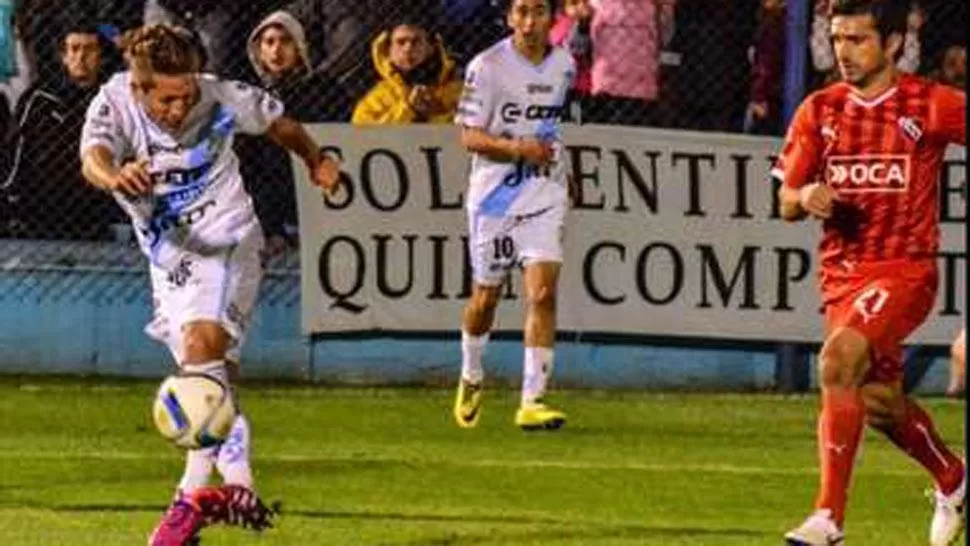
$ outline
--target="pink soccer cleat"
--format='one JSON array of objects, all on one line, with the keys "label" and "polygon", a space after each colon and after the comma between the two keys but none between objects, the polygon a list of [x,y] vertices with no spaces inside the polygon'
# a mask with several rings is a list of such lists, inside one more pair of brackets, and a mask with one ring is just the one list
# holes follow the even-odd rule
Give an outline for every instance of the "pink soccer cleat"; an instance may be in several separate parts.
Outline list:
[{"label": "pink soccer cleat", "polygon": [[204,525],[204,520],[201,510],[189,500],[178,500],[171,505],[154,531],[149,538],[149,546],[189,546],[197,540],[197,534]]}]

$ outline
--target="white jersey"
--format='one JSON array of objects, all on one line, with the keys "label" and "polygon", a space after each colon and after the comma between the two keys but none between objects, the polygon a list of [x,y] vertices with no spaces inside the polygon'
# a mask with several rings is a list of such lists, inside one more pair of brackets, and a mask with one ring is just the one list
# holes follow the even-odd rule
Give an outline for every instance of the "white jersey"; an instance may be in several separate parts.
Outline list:
[{"label": "white jersey", "polygon": [[548,170],[515,164],[493,161],[480,154],[472,154],[470,184],[466,206],[470,213],[494,217],[529,213],[551,207],[565,207],[567,202],[566,169],[563,160],[560,121],[576,70],[572,56],[563,48],[553,48],[541,65],[532,64],[514,49],[511,39],[505,39],[476,56],[467,68],[464,91],[455,122],[460,126],[480,128],[493,135],[511,138],[531,137],[553,142],[556,160]]},{"label": "white jersey", "polygon": [[82,156],[91,146],[100,145],[111,149],[118,165],[135,160],[148,160],[153,183],[152,194],[133,198],[115,191],[115,198],[130,217],[142,249],[154,265],[164,267],[186,251],[202,254],[211,254],[236,244],[259,225],[253,205],[242,183],[237,158],[232,148],[234,133],[263,134],[284,111],[283,105],[264,91],[241,82],[223,81],[208,75],[199,76],[200,100],[190,113],[180,134],[173,135],[163,130],[150,119],[132,94],[129,73],[122,73],[115,76],[103,86],[88,108],[80,146]]}]

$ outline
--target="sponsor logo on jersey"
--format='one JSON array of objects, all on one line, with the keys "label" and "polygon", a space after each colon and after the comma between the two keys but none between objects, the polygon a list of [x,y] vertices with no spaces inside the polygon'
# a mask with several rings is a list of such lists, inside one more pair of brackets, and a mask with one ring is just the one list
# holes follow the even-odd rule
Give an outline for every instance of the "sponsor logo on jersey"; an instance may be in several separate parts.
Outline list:
[{"label": "sponsor logo on jersey", "polygon": [[522,104],[511,102],[502,105],[500,112],[502,119],[505,123],[515,123],[521,120],[533,121],[560,118],[563,112],[563,107],[556,105]]},{"label": "sponsor logo on jersey", "polygon": [[526,86],[527,93],[531,95],[538,94],[549,94],[553,93],[555,89],[552,85],[548,84],[538,83],[531,83]]},{"label": "sponsor logo on jersey", "polygon": [[842,193],[885,192],[900,192],[907,191],[910,177],[910,156],[901,154],[831,156],[827,157],[826,180],[831,186]]}]

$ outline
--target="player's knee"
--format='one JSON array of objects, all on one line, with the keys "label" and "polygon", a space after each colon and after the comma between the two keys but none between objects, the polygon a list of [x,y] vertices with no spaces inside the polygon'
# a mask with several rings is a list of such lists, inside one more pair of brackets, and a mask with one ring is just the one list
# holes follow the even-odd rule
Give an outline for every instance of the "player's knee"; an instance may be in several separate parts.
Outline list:
[{"label": "player's knee", "polygon": [[820,382],[823,387],[840,387],[847,388],[857,386],[865,370],[868,347],[866,340],[855,331],[847,329],[839,329],[827,338],[819,354],[819,372]]},{"label": "player's knee", "polygon": [[906,410],[906,401],[902,393],[892,386],[879,384],[870,384],[860,389],[866,410],[867,423],[874,428],[884,431],[889,431],[904,417]]},{"label": "player's knee", "polygon": [[965,334],[961,334],[951,345],[951,357],[958,365],[962,365],[965,361]]},{"label": "player's knee", "polygon": [[229,336],[220,325],[212,323],[196,323],[185,326],[183,333],[183,351],[185,363],[189,365],[223,359],[228,348]]},{"label": "player's knee", "polygon": [[554,310],[556,305],[556,292],[553,287],[546,285],[540,285],[535,289],[530,291],[527,297],[527,304],[531,309]]},{"label": "player's knee", "polygon": [[498,288],[488,287],[489,288],[479,287],[473,293],[468,302],[468,307],[470,311],[477,313],[486,313],[492,311],[497,306],[499,297],[499,292]]}]

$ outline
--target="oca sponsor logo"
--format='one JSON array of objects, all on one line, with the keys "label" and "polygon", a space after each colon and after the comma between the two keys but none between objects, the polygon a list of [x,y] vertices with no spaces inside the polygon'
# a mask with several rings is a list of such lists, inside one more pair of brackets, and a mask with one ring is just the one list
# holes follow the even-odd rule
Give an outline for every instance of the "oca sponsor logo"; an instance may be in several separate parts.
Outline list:
[{"label": "oca sponsor logo", "polygon": [[910,177],[910,157],[906,155],[898,155],[888,154],[879,155],[831,156],[827,158],[826,178],[829,185],[843,193],[882,192],[901,192],[907,190]]}]

